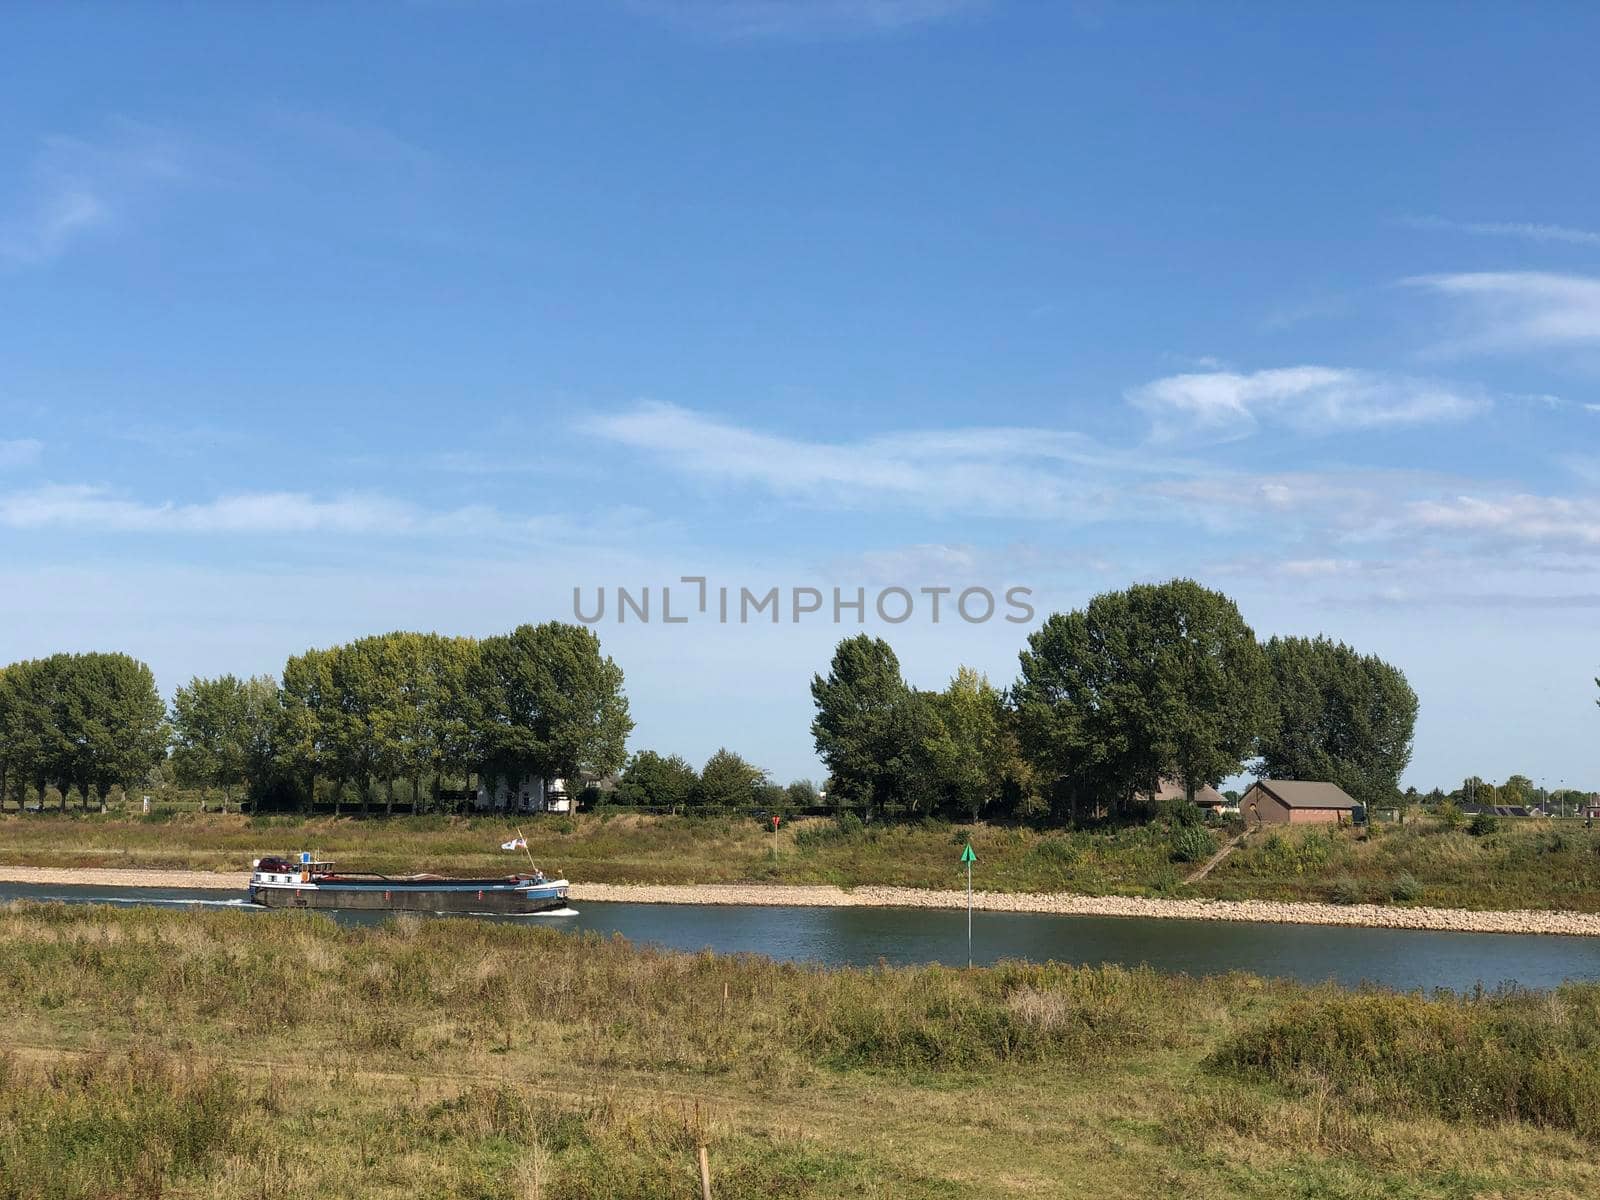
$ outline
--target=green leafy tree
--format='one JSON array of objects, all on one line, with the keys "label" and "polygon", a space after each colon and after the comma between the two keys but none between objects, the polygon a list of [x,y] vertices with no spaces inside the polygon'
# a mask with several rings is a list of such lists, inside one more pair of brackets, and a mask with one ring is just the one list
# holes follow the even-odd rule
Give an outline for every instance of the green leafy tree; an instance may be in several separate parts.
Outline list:
[{"label": "green leafy tree", "polygon": [[644,750],[632,754],[619,779],[614,794],[616,803],[640,806],[668,807],[675,810],[689,803],[699,782],[699,776],[694,767],[678,755],[664,756],[654,751]]},{"label": "green leafy tree", "polygon": [[472,702],[468,692],[468,678],[478,654],[478,642],[470,637],[430,637],[427,650],[427,668],[429,676],[426,723],[431,761],[429,765],[433,781],[433,801],[437,803],[445,776],[464,777],[472,770],[473,754]]},{"label": "green leafy tree", "polygon": [[172,761],[180,779],[187,783],[223,790],[223,811],[232,802],[234,789],[246,784],[259,792],[274,770],[277,757],[277,738],[281,724],[278,687],[269,676],[242,680],[230,674],[214,679],[195,678],[175,692],[171,714],[174,743]]},{"label": "green leafy tree", "polygon": [[399,687],[395,664],[387,638],[374,635],[331,650],[331,676],[334,702],[328,724],[336,778],[356,784],[362,816],[369,814],[376,779],[392,777],[399,767],[400,753],[388,726],[389,706]]},{"label": "green leafy tree", "polygon": [[65,671],[61,727],[70,761],[63,777],[78,784],[86,806],[92,794],[103,804],[113,786],[127,787],[146,777],[165,757],[170,733],[165,708],[149,666],[122,653],[88,653],[69,656]]},{"label": "green leafy tree", "polygon": [[626,740],[633,726],[623,688],[623,673],[613,660],[601,654],[598,638],[582,626],[551,622],[537,626],[525,625],[506,635],[484,639],[469,677],[480,770],[487,775],[513,780],[532,775],[547,779],[576,777],[582,768],[603,776],[618,770],[626,759]]},{"label": "green leafy tree", "polygon": [[[223,811],[227,808],[234,788],[246,780],[244,741],[244,696],[242,682],[232,674],[213,679],[193,678],[189,684],[178,688],[174,695],[171,715],[175,741],[172,759],[180,783],[201,788],[217,787],[223,791]],[[201,810],[206,804],[202,791]]]},{"label": "green leafy tree", "polygon": [[278,764],[285,773],[304,782],[304,806],[309,812],[315,805],[318,778],[331,773],[333,760],[332,729],[335,692],[332,676],[332,651],[309,650],[303,654],[290,658],[285,665],[281,688],[281,701],[276,738]]},{"label": "green leafy tree", "polygon": [[1023,744],[1039,773],[1076,797],[1084,794],[1124,812],[1136,794],[1153,792],[1163,777],[1178,777],[1188,793],[1238,771],[1270,720],[1271,708],[1266,661],[1253,633],[1230,599],[1187,579],[1099,595],[1083,611],[1052,615],[1031,637],[1021,657],[1021,675],[1014,691]]},{"label": "green leafy tree", "polygon": [[796,779],[786,786],[786,803],[790,808],[799,809],[815,807],[820,803],[820,791],[815,782],[809,779]]},{"label": "green leafy tree", "polygon": [[[61,726],[63,682],[70,655],[62,654],[10,664],[0,678],[0,705],[3,709],[5,748],[10,786],[21,806],[27,788],[34,788],[42,809],[47,786],[64,778],[70,770],[72,749]],[[61,804],[65,807],[66,791],[61,791]]]},{"label": "green leafy tree", "polygon": [[1273,637],[1264,646],[1270,671],[1274,718],[1260,744],[1262,770],[1267,777],[1332,781],[1364,805],[1394,804],[1399,794],[1399,778],[1410,760],[1418,700],[1401,671],[1375,656],[1360,654],[1348,646],[1325,638]]},{"label": "green leafy tree", "polygon": [[702,770],[697,784],[692,793],[692,803],[698,807],[717,808],[733,808],[749,806],[756,801],[756,789],[767,781],[765,772],[726,748],[721,748],[710,757]]},{"label": "green leafy tree", "polygon": [[961,667],[946,689],[931,698],[931,731],[922,742],[943,807],[974,820],[1001,797],[1004,781],[1012,762],[1009,725],[1004,696],[990,684],[987,678],[971,668]]},{"label": "green leafy tree", "polygon": [[860,807],[869,815],[891,805],[915,809],[923,797],[926,762],[921,742],[928,716],[926,703],[904,683],[896,654],[885,641],[862,634],[839,642],[827,678],[815,675],[810,688],[817,711],[811,727],[816,750],[830,771],[829,794],[834,804]]},{"label": "green leafy tree", "polygon": [[1499,786],[1500,803],[1507,805],[1526,805],[1533,802],[1537,789],[1532,779],[1525,775],[1514,774]]}]

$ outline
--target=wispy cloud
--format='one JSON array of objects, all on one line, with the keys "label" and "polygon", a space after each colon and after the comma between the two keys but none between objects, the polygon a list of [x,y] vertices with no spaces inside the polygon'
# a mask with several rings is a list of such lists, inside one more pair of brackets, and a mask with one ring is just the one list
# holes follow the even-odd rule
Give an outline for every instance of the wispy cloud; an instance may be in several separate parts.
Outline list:
[{"label": "wispy cloud", "polygon": [[1304,433],[1319,434],[1457,420],[1482,412],[1490,403],[1481,392],[1438,381],[1362,370],[1298,365],[1246,374],[1222,371],[1172,375],[1129,391],[1127,399],[1154,419],[1158,437],[1208,435],[1223,441],[1247,435],[1265,421],[1284,425]]},{"label": "wispy cloud", "polygon": [[1106,511],[1108,472],[1143,473],[1186,469],[1180,463],[1158,463],[1149,456],[1107,448],[1078,433],[1040,428],[992,427],[894,434],[843,442],[825,442],[787,437],[746,428],[671,404],[647,402],[626,411],[585,420],[583,430],[610,441],[651,453],[672,470],[727,483],[757,485],[778,495],[827,508],[901,507],[925,511],[1051,519],[1088,516]]},{"label": "wispy cloud", "polygon": [[886,34],[945,19],[965,10],[981,7],[987,0],[631,0],[629,8],[700,34],[728,40],[795,39]]},{"label": "wispy cloud", "polygon": [[23,181],[19,193],[10,202],[11,216],[0,218],[0,261],[32,266],[56,258],[84,235],[113,226],[124,216],[129,205],[151,185],[178,179],[183,173],[182,156],[173,138],[152,127],[120,120],[105,137],[95,139],[55,136],[44,139],[30,167],[15,174]]},{"label": "wispy cloud", "polygon": [[385,126],[327,112],[279,107],[268,110],[265,121],[279,131],[340,159],[371,166],[424,170],[434,166],[435,157],[431,152]]},{"label": "wispy cloud", "polygon": [[1460,496],[1448,501],[1419,501],[1408,505],[1406,523],[1418,529],[1466,534],[1538,545],[1571,545],[1600,547],[1600,500],[1521,494],[1497,497]]},{"label": "wispy cloud", "polygon": [[1462,306],[1465,326],[1461,340],[1445,348],[1460,351],[1482,348],[1508,350],[1590,346],[1600,342],[1600,278],[1535,272],[1481,272],[1423,276],[1403,280],[1404,284],[1442,295]]},{"label": "wispy cloud", "polygon": [[43,443],[35,439],[0,440],[0,469],[6,469],[32,465],[41,458],[43,451]]},{"label": "wispy cloud", "polygon": [[0,525],[18,530],[65,529],[95,533],[254,534],[321,533],[354,534],[414,534],[504,525],[492,510],[468,508],[433,514],[406,502],[374,495],[349,495],[326,499],[290,492],[241,493],[198,503],[152,503],[120,496],[104,488],[84,485],[54,485],[0,495]]},{"label": "wispy cloud", "polygon": [[1538,242],[1553,242],[1600,247],[1600,232],[1549,224],[1522,222],[1468,222],[1448,219],[1436,216],[1404,217],[1402,223],[1413,228],[1481,236],[1518,238]]}]

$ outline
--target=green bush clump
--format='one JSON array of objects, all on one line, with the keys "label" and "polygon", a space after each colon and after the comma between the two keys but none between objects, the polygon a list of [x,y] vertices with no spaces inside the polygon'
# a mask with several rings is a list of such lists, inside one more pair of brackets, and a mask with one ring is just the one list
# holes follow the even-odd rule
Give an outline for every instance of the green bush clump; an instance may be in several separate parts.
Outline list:
[{"label": "green bush clump", "polygon": [[1473,816],[1467,828],[1468,833],[1475,837],[1482,837],[1495,833],[1498,827],[1498,822],[1496,816],[1483,812],[1479,812]]},{"label": "green bush clump", "polygon": [[1176,797],[1159,802],[1158,817],[1172,827],[1188,826],[1202,824],[1203,814],[1198,806],[1183,797]]},{"label": "green bush clump", "polygon": [[1393,899],[1405,902],[1414,902],[1422,898],[1425,888],[1410,872],[1403,872],[1397,878],[1392,886],[1391,893]]},{"label": "green bush clump", "polygon": [[1171,857],[1174,862],[1202,862],[1216,851],[1216,841],[1210,831],[1199,825],[1185,825],[1174,829],[1171,836]]},{"label": "green bush clump", "polygon": [[800,829],[795,838],[796,848],[803,850],[810,850],[862,840],[870,836],[867,826],[855,812],[844,811],[830,822],[807,825]]},{"label": "green bush clump", "polygon": [[43,1070],[26,1066],[9,1055],[0,1056],[0,1197],[161,1196],[165,1185],[200,1174],[220,1156],[238,1150],[249,1132],[240,1126],[243,1114],[238,1080],[229,1072],[154,1052],[137,1050],[118,1056],[94,1054],[80,1060],[67,1060]]},{"label": "green bush clump", "polygon": [[1296,1002],[1266,1022],[1235,1036],[1206,1061],[1210,1069],[1274,1082],[1307,1091],[1327,1088],[1359,1107],[1401,1114],[1426,1111],[1453,1121],[1522,1120],[1600,1140],[1600,985],[1569,983],[1550,996],[1513,991],[1472,998],[1425,999],[1417,995],[1363,993],[1327,996]]},{"label": "green bush clump", "polygon": [[1058,836],[1048,836],[1038,840],[1032,848],[1032,854],[1044,861],[1060,866],[1070,866],[1078,858],[1078,849],[1069,838]]},{"label": "green bush clump", "polygon": [[1338,879],[1334,884],[1331,891],[1331,899],[1335,904],[1350,905],[1362,903],[1365,897],[1364,889],[1358,881],[1347,876]]}]

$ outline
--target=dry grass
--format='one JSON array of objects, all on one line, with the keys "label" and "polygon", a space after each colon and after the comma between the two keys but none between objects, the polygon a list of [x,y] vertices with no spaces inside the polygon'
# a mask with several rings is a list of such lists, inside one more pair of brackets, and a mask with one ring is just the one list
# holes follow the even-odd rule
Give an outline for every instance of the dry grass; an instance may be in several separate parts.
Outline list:
[{"label": "dry grass", "polygon": [[[1514,909],[1555,909],[1600,912],[1600,831],[1587,829],[1578,821],[1502,820],[1496,833],[1481,837],[1447,829],[1431,819],[1416,819],[1403,827],[1380,825],[1368,830],[1285,829],[1255,835],[1194,889],[1197,894],[1229,899],[1395,902],[1483,910]],[[1353,894],[1336,895],[1343,887]]]},{"label": "dry grass", "polygon": [[985,970],[820,970],[753,959],[641,951],[619,941],[484,923],[406,919],[380,928],[343,929],[322,917],[11,905],[0,914],[0,1197],[255,1197],[314,1193],[354,1197],[681,1197],[695,1194],[694,1146],[709,1143],[720,1197],[1514,1196],[1580,1197],[1600,1191],[1591,1140],[1524,1122],[1393,1112],[1341,1087],[1240,1077],[1206,1064],[1221,1048],[1282,1024],[1299,1005],[1336,1004],[1347,994],[1243,977],[1198,981],[1132,971],[1017,965]]}]

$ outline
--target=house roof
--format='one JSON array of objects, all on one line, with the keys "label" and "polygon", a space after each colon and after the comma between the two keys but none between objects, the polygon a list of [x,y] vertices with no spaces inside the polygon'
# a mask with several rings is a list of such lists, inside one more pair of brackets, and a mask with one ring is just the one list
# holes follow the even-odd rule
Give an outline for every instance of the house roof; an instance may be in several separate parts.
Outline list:
[{"label": "house roof", "polygon": [[[1187,793],[1181,780],[1166,778],[1161,781],[1159,787],[1150,797],[1153,802],[1158,803],[1172,799],[1183,799]],[[1214,788],[1209,785],[1203,785],[1195,789],[1194,803],[1205,806],[1219,806],[1227,804],[1226,798]]]},{"label": "house roof", "polygon": [[1261,788],[1292,809],[1353,809],[1358,803],[1334,783],[1329,782],[1262,779],[1251,786]]}]

